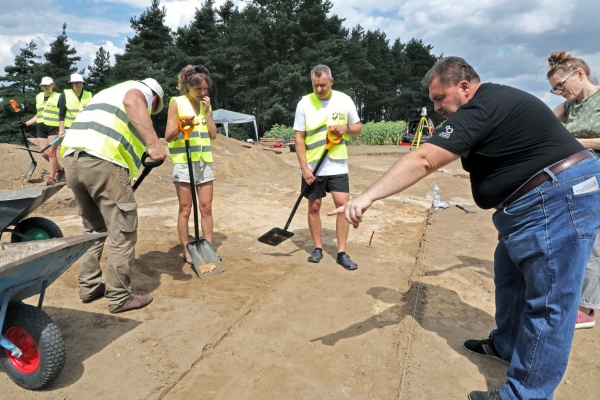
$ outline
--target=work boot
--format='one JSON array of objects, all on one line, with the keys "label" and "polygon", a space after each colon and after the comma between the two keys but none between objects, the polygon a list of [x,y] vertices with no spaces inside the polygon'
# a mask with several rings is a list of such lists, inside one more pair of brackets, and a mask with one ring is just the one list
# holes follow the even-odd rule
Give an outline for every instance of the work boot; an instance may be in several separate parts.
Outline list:
[{"label": "work boot", "polygon": [[115,311],[111,311],[111,313],[119,313],[128,311],[142,308],[146,306],[151,303],[153,299],[152,295],[149,294],[145,295],[133,295],[132,299],[120,309]]},{"label": "work boot", "polygon": [[316,247],[308,258],[308,261],[314,263],[319,263],[322,258],[323,258],[322,249]]},{"label": "work boot", "polygon": [[106,288],[104,283],[100,283],[96,289],[94,290],[90,296],[84,299],[81,299],[83,304],[87,304],[92,302],[103,297],[104,297]]},{"label": "work boot", "polygon": [[495,391],[473,391],[468,395],[468,399],[471,400],[502,400],[497,390],[493,390]]},{"label": "work boot", "polygon": [[350,256],[346,254],[337,257],[337,261],[336,259],[337,264],[341,265],[347,270],[356,270],[357,268],[357,264],[351,260]]}]

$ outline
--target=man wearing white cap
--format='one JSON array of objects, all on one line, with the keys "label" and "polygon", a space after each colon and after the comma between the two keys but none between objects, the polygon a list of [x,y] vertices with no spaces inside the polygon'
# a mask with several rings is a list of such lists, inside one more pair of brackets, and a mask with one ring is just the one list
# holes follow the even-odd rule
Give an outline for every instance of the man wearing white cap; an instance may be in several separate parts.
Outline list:
[{"label": "man wearing white cap", "polygon": [[152,160],[164,160],[168,153],[159,141],[149,116],[162,111],[164,92],[156,80],[148,78],[141,81],[128,81],[99,92],[77,116],[64,137],[60,153],[65,159],[66,178],[75,196],[84,227],[84,233],[108,232],[109,246],[104,284],[99,262],[105,240],[99,240],[80,258],[79,293],[82,302],[87,303],[103,297],[107,298],[109,311],[115,313],[142,308],[152,302],[152,296],[132,294],[129,273],[134,263],[138,221],[137,207],[131,186],[131,179],[136,176],[142,161],[142,154],[146,151]]},{"label": "man wearing white cap", "polygon": [[[43,77],[39,86],[42,91],[36,97],[36,115],[26,122],[20,122],[20,126],[29,126],[37,123],[37,129],[38,147],[44,148],[57,137],[59,124],[58,113],[58,103],[60,95],[57,91],[56,85],[51,77]],[[46,185],[55,185],[57,177],[62,178],[64,171],[61,173],[62,169],[56,156],[56,147],[53,146],[41,155],[50,163],[50,173],[47,179]]]}]

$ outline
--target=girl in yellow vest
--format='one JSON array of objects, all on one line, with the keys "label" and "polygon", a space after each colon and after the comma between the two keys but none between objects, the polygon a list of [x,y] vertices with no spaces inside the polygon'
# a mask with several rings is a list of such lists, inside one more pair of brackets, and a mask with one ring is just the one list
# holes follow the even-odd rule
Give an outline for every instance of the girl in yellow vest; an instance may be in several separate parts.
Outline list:
[{"label": "girl in yellow vest", "polygon": [[[37,123],[37,129],[38,147],[44,148],[53,140],[58,136],[59,118],[58,102],[60,95],[57,91],[58,89],[55,85],[53,79],[49,77],[43,77],[40,86],[42,92],[36,96],[36,107],[37,111],[36,115],[29,120],[25,122],[26,127]],[[50,173],[47,179],[46,185],[52,185],[56,183],[57,179],[60,180],[64,179],[64,170],[59,164],[56,152],[56,145],[45,151],[42,155],[50,163]]]},{"label": "girl in yellow vest", "polygon": [[190,137],[189,145],[191,149],[195,184],[201,217],[201,226],[203,238],[212,243],[213,237],[213,219],[212,215],[213,183],[215,179],[211,146],[211,140],[216,139],[217,129],[212,117],[212,110],[207,90],[212,84],[208,69],[202,65],[196,66],[188,65],[181,70],[178,79],[178,88],[182,96],[172,98],[169,107],[165,134],[165,138],[169,145],[169,151],[174,168],[172,176],[179,202],[179,209],[177,225],[178,234],[183,248],[183,260],[192,264],[187,248],[189,237],[188,223],[192,205],[192,198],[185,143],[182,135],[178,129],[178,120],[180,116],[193,116],[196,126]]}]

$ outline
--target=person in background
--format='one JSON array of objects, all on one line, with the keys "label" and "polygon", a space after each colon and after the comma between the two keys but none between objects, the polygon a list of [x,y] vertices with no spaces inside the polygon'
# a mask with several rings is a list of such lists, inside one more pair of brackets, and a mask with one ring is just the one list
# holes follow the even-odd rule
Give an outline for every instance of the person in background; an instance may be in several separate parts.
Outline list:
[{"label": "person in background", "polygon": [[342,213],[355,228],[363,221],[365,211],[376,201],[403,191],[438,169],[460,158],[464,169],[469,173],[473,197],[478,206],[484,209],[496,208],[492,221],[500,235],[494,255],[495,313],[496,327],[485,340],[473,339],[464,342],[465,350],[508,364],[507,381],[497,390],[472,391],[467,398],[476,400],[551,399],[566,370],[574,333],[577,310],[586,264],[600,226],[600,218],[585,217],[600,214],[600,160],[573,138],[541,100],[527,93],[508,86],[482,82],[473,67],[460,57],[446,57],[437,61],[423,78],[423,87],[427,88],[435,110],[447,119],[427,142],[399,159],[389,170],[363,193],[329,214]]},{"label": "person in background", "polygon": [[178,86],[181,96],[171,98],[165,134],[165,139],[169,144],[169,151],[173,165],[172,179],[175,187],[179,203],[177,226],[178,235],[183,248],[183,260],[189,264],[193,264],[187,248],[189,240],[189,219],[192,207],[192,196],[185,142],[181,133],[178,128],[179,117],[192,117],[195,125],[194,131],[190,135],[189,145],[191,149],[194,180],[201,217],[201,226],[203,238],[212,244],[213,240],[213,222],[212,209],[214,172],[211,145],[211,141],[216,139],[217,129],[212,117],[212,111],[208,89],[212,84],[208,69],[202,65],[194,66],[188,65],[181,70],[178,79]]},{"label": "person in background", "polygon": [[[566,99],[554,109],[554,113],[572,135],[585,147],[594,150],[597,155],[600,151],[600,87],[591,75],[590,68],[584,60],[572,56],[564,51],[559,51],[551,54],[548,60],[549,68],[547,75],[548,80],[552,88],[550,92]],[[576,323],[576,329],[583,328],[591,328],[595,326],[595,309],[600,309],[600,235],[596,240],[587,264]]]},{"label": "person in background", "polygon": [[[360,135],[362,128],[355,105],[350,97],[343,93],[331,89],[334,81],[330,68],[325,65],[318,65],[311,70],[312,93],[303,97],[297,106],[293,128],[295,132],[295,149],[302,173],[302,191],[309,184],[304,196],[309,202],[308,223],[315,248],[308,258],[309,262],[318,263],[323,258],[322,243],[322,227],[320,215],[322,200],[327,192],[331,192],[336,208],[343,205],[349,200],[348,153],[349,136]],[[347,222],[341,214],[336,221],[337,255],[336,262],[347,270],[357,270],[357,265],[345,251],[349,228]],[[326,148],[328,129],[333,136],[342,137],[342,143],[332,146],[318,171],[313,171]]]},{"label": "person in background", "polygon": [[140,81],[128,81],[99,92],[76,118],[66,133],[61,146],[61,154],[64,158],[67,181],[75,197],[83,224],[85,234],[103,232],[108,232],[108,253],[106,261],[105,282],[102,282],[102,271],[100,264],[105,238],[96,241],[80,258],[80,271],[78,276],[79,296],[83,303],[88,303],[104,297],[108,300],[108,308],[111,313],[118,313],[145,307],[154,300],[151,294],[141,295],[133,294],[130,288],[130,270],[134,265],[138,223],[137,204],[132,190],[131,181],[142,165],[142,157],[146,151],[151,160],[165,160],[168,151],[160,142],[152,124],[151,116],[162,111],[164,93],[157,81],[151,78]]},{"label": "person in background", "polygon": [[58,134],[59,136],[63,135],[66,129],[70,128],[70,127],[77,116],[90,101],[93,98],[91,92],[83,90],[85,82],[81,74],[71,74],[69,84],[71,85],[71,89],[65,89],[59,98],[58,107],[59,105],[59,125]]},{"label": "person in background", "polygon": [[[37,129],[38,147],[44,148],[51,142],[58,137],[59,121],[59,110],[58,105],[60,94],[56,91],[58,90],[52,78],[48,77],[43,77],[39,87],[43,90],[36,97],[36,115],[26,122],[19,122],[20,126],[26,127],[37,123]],[[50,168],[50,172],[45,185],[54,185],[58,180],[64,180],[64,170],[60,165],[57,156],[57,146],[52,146],[41,155],[49,162]]]}]

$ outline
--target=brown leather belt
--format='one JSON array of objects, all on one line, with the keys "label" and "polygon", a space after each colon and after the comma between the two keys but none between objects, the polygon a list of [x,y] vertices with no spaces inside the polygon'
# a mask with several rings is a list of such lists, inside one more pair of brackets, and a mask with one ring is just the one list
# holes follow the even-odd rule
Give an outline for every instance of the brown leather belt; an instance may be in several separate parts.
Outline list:
[{"label": "brown leather belt", "polygon": [[[544,170],[535,175],[520,188],[501,203],[504,208],[525,194],[551,178]],[[552,174],[556,175],[561,172],[579,162],[589,157],[594,156],[593,152],[589,150],[584,150],[574,154],[550,167],[549,169]]]}]

